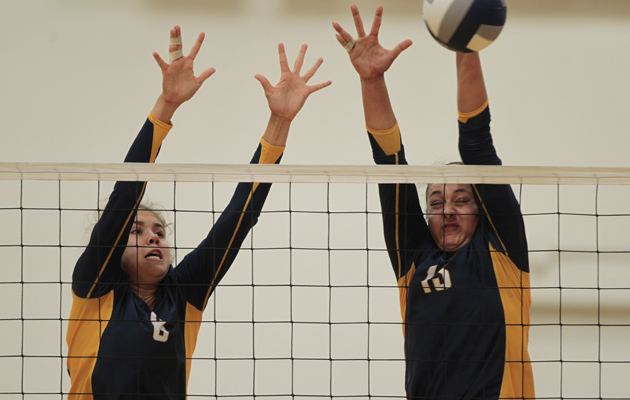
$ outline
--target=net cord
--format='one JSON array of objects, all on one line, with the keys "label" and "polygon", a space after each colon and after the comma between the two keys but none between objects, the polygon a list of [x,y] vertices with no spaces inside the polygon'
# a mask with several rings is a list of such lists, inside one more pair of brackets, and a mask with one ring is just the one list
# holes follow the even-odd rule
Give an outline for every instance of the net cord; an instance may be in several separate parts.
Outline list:
[{"label": "net cord", "polygon": [[507,166],[446,165],[442,166],[375,165],[273,165],[248,164],[242,165],[121,163],[15,163],[0,163],[0,180],[107,181],[194,182],[258,182],[281,183],[474,183],[497,184],[574,185],[630,185],[630,168],[594,167]]}]

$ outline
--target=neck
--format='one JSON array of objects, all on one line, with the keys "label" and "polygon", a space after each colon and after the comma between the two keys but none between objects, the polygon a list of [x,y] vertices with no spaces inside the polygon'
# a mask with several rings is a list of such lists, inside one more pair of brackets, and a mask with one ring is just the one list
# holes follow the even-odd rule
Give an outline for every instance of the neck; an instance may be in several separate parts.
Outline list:
[{"label": "neck", "polygon": [[158,285],[132,285],[132,289],[140,299],[142,299],[152,310],[154,307],[158,289]]}]

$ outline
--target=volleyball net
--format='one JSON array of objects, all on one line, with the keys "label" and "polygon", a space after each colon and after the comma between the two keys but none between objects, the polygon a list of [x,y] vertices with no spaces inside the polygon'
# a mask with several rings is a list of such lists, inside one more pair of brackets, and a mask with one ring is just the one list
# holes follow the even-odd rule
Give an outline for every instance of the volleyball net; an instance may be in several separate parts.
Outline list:
[{"label": "volleyball net", "polygon": [[72,300],[71,281],[73,267],[87,243],[91,229],[116,180],[149,180],[146,198],[161,205],[173,226],[168,241],[176,248],[175,262],[182,259],[207,233],[231,197],[236,182],[274,182],[259,221],[245,241],[236,260],[208,302],[194,354],[188,390],[189,398],[233,397],[240,398],[404,398],[404,352],[398,289],[385,248],[377,183],[511,183],[523,210],[530,252],[532,306],[529,348],[534,371],[537,399],[626,398],[630,390],[630,270],[630,242],[624,225],[630,220],[630,169],[462,166],[330,166],[143,164],[54,164],[0,163],[0,257],[4,263],[0,281],[0,370],[0,399],[65,399],[71,385],[66,368],[67,356],[66,333]]}]

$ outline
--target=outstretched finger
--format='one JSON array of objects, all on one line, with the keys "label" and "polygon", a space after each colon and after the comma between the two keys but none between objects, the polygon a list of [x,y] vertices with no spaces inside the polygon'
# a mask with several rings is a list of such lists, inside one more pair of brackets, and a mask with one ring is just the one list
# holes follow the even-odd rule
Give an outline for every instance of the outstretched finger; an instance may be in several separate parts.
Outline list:
[{"label": "outstretched finger", "polygon": [[273,88],[267,78],[260,74],[256,74],[255,77],[261,84],[265,93],[272,89]]},{"label": "outstretched finger", "polygon": [[308,47],[307,44],[302,44],[295,61],[294,64],[294,72],[298,72],[301,70],[305,56],[305,53]]},{"label": "outstretched finger", "polygon": [[303,75],[303,79],[307,82],[313,77],[316,72],[323,62],[323,58],[319,57],[316,61],[312,67]]},{"label": "outstretched finger", "polygon": [[169,56],[171,61],[175,61],[183,56],[182,48],[183,48],[182,44],[181,35],[181,28],[176,24],[170,31],[170,35]]},{"label": "outstretched finger", "polygon": [[378,36],[380,30],[381,22],[382,24],[383,7],[378,5],[375,15],[370,34],[373,35]]},{"label": "outstretched finger", "polygon": [[343,29],[339,23],[335,22],[333,23],[333,27],[338,33],[338,35],[336,35],[338,41],[343,45],[352,39],[352,35]]},{"label": "outstretched finger", "polygon": [[198,53],[203,42],[205,37],[205,33],[201,32],[198,37],[197,39],[191,48],[190,53],[189,51],[188,57],[194,60]]},{"label": "outstretched finger", "polygon": [[357,32],[358,37],[364,37],[365,35],[365,31],[361,17],[358,8],[355,3],[351,7],[353,18]]},{"label": "outstretched finger", "polygon": [[171,43],[174,41],[171,39],[181,39],[181,29],[179,25],[175,25],[170,31],[170,35]]},{"label": "outstretched finger", "polygon": [[333,81],[329,80],[318,84],[312,85],[307,88],[309,88],[309,92],[312,93],[329,86],[333,83],[331,82]]},{"label": "outstretched finger", "polygon": [[153,52],[152,54],[158,65],[162,70],[164,70],[168,68],[168,63],[165,62],[157,52]]},{"label": "outstretched finger", "polygon": [[402,51],[403,51],[410,47],[413,43],[410,39],[408,39],[401,42],[395,47],[392,50],[392,54],[395,59]]},{"label": "outstretched finger", "polygon": [[350,34],[341,28],[340,24],[334,22],[333,25],[334,29],[339,33],[335,36],[337,40],[346,50],[351,51],[356,41]]},{"label": "outstretched finger", "polygon": [[288,62],[285,50],[284,45],[283,43],[279,43],[278,46],[279,59],[281,70],[281,72],[285,72],[290,70],[288,64]]},{"label": "outstretched finger", "polygon": [[200,87],[203,83],[203,82],[216,72],[216,69],[212,67],[203,71],[197,78],[197,83]]}]

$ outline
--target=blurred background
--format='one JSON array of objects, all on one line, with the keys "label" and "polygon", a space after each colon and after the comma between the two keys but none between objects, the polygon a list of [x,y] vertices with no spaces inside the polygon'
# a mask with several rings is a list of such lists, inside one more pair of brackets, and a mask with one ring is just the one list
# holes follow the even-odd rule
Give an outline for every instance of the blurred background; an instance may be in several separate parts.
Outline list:
[{"label": "blurred background", "polygon": [[[162,148],[158,163],[239,164],[248,162],[267,123],[269,112],[263,92],[254,75],[261,72],[274,84],[279,77],[277,43],[284,42],[291,65],[302,42],[309,44],[304,70],[320,56],[325,61],[311,82],[333,81],[332,86],[312,95],[294,122],[282,164],[369,165],[372,161],[363,119],[359,81],[331,25],[335,21],[354,34],[349,2],[337,0],[139,0],[133,1],[25,0],[1,2],[0,31],[4,40],[0,77],[0,107],[3,125],[0,137],[0,162],[120,163],[161,91],[161,74],[150,52],[157,51],[167,60],[169,29],[177,23],[182,27],[185,54],[201,30],[207,37],[196,60],[196,72],[211,66],[218,69],[191,101],[181,107],[173,119],[174,127]],[[376,397],[404,397],[404,370],[398,294],[382,239],[378,199],[375,185],[274,184],[262,218],[208,307],[193,364],[188,393],[201,398],[221,396]],[[630,3],[626,0],[508,0],[508,20],[498,40],[481,53],[491,106],[495,144],[505,165],[532,166],[629,167],[626,146],[630,59]],[[630,349],[626,339],[630,333],[630,274],[627,270],[630,247],[624,227],[630,213],[626,186],[515,187],[525,213],[531,252],[533,308],[530,346],[539,398],[624,398],[630,391]],[[95,217],[93,210],[107,196],[111,183],[0,181],[0,255],[5,262],[1,293],[0,329],[4,332],[0,347],[0,399],[59,398],[70,389],[65,364],[65,332],[71,301],[69,278]],[[380,42],[389,49],[408,37],[415,43],[395,61],[386,77],[410,164],[426,165],[457,159],[455,55],[437,44],[425,29],[420,0],[358,0],[365,25],[370,26],[377,5],[385,6]],[[176,225],[171,237],[180,258],[202,238],[232,194],[234,184],[150,183],[148,198],[165,206]]]}]

